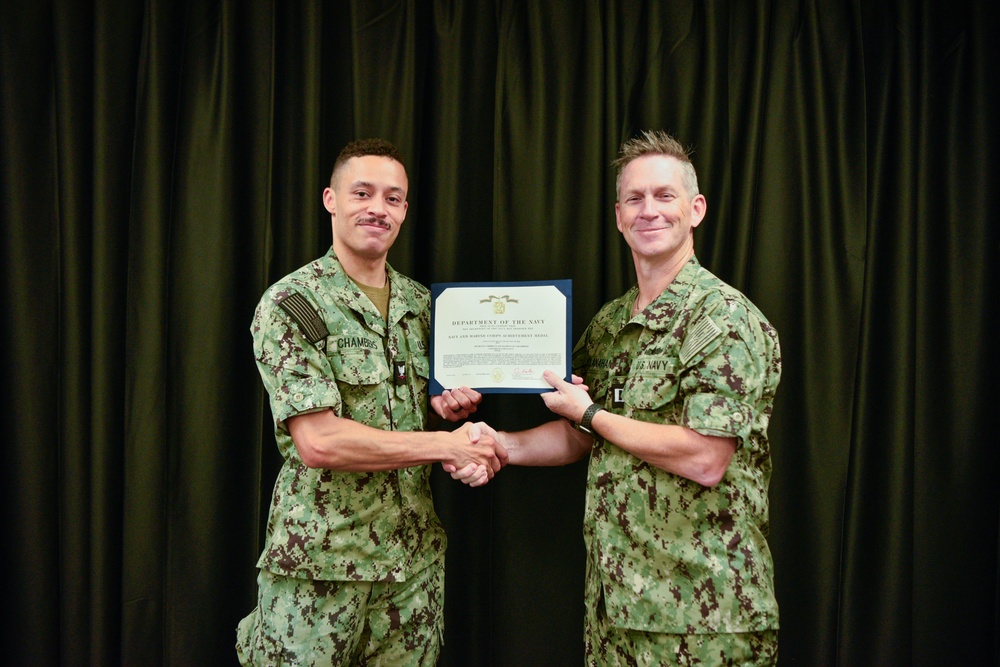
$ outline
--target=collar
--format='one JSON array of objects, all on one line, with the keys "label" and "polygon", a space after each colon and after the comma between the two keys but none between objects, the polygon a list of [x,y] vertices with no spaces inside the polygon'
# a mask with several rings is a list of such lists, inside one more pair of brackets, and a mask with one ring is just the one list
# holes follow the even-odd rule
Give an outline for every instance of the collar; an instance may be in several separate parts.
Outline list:
[{"label": "collar", "polygon": [[[369,328],[381,334],[385,334],[385,321],[370,300],[347,274],[335,253],[332,244],[328,251],[320,261],[323,276],[330,280],[332,290],[341,302],[361,316]],[[403,289],[408,280],[387,262],[386,269],[390,287],[388,319],[392,327],[408,313],[419,314],[421,307],[414,289]]]},{"label": "collar", "polygon": [[[651,304],[643,311],[636,315],[632,321],[652,330],[665,330],[670,326],[676,312],[677,304],[684,301],[695,283],[702,268],[696,257],[692,256],[685,264],[675,278]],[[625,296],[625,323],[630,322],[631,312],[631,306],[638,294],[638,286],[634,285]]]}]

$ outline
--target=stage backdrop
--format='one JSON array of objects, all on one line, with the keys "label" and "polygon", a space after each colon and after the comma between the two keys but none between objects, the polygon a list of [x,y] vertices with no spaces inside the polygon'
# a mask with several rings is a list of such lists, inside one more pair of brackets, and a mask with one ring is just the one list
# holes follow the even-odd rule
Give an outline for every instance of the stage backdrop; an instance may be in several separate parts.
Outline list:
[{"label": "stage backdrop", "polygon": [[[692,147],[709,213],[695,235],[700,262],[750,296],[780,331],[785,367],[772,422],[771,536],[781,614],[782,665],[996,664],[1000,454],[990,412],[997,397],[998,223],[998,10],[995,2],[879,0],[461,1],[25,1],[0,3],[0,186],[4,457],[0,468],[8,613],[0,641],[8,665],[233,665],[234,628],[254,604],[256,558],[278,461],[268,407],[252,360],[249,328],[254,305],[268,284],[327,250],[331,229],[320,198],[336,153],[351,138],[379,135],[396,142],[407,156],[411,187],[409,215],[389,261],[421,282],[572,278],[575,337],[602,303],[634,281],[629,255],[615,228],[612,160],[620,143],[643,128],[666,129]],[[487,489],[466,489],[435,472],[436,501],[449,535],[445,665],[581,665],[584,463],[560,469],[507,469]],[[488,397],[480,415],[500,427],[530,426],[548,417],[537,397]]]}]

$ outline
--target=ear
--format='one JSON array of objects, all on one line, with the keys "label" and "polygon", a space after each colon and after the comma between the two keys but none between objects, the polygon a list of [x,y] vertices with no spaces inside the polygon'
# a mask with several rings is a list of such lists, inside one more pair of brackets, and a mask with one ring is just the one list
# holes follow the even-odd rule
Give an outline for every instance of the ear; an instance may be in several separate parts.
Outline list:
[{"label": "ear", "polygon": [[691,199],[691,227],[694,228],[698,226],[704,218],[707,212],[707,201],[703,194],[699,194]]},{"label": "ear", "polygon": [[323,192],[323,201],[325,209],[332,215],[336,215],[336,201],[333,192],[330,188],[326,188]]},{"label": "ear", "polygon": [[617,201],[615,204],[615,209],[616,225],[619,232],[623,232],[622,227],[620,215],[620,205]]}]

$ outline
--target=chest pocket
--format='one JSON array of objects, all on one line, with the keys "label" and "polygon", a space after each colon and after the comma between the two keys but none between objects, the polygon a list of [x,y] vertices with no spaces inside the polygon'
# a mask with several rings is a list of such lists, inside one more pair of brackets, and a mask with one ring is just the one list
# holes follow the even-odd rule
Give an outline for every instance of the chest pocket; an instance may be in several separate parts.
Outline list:
[{"label": "chest pocket", "polygon": [[410,361],[415,377],[421,379],[425,384],[429,377],[430,367],[429,356],[418,356],[420,355],[410,357]]},{"label": "chest pocket", "polygon": [[380,350],[358,349],[338,349],[334,344],[328,357],[342,400],[342,416],[351,418],[356,421],[378,427],[382,427],[385,420],[386,387],[390,377],[390,370]]},{"label": "chest pocket", "polygon": [[671,357],[650,356],[646,355],[635,358],[625,383],[623,395],[627,410],[640,420],[674,423],[683,405],[676,405],[679,385],[679,378],[675,359]]},{"label": "chest pocket", "polygon": [[589,394],[594,402],[606,407],[610,405],[613,399],[611,389],[615,381],[609,358],[592,358],[584,368],[574,367],[574,372],[581,375],[589,389]]},{"label": "chest pocket", "polygon": [[380,384],[389,378],[390,370],[383,355],[381,350],[355,349],[338,349],[333,345],[328,356],[334,375],[338,383],[348,385],[355,388]]}]

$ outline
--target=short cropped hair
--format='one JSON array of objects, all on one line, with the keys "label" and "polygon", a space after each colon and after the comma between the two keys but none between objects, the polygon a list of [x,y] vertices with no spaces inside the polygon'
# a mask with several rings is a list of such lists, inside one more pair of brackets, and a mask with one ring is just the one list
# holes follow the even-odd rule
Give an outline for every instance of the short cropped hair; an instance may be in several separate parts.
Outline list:
[{"label": "short cropped hair", "polygon": [[378,138],[366,138],[352,141],[343,148],[336,159],[330,178],[330,186],[335,189],[339,171],[347,161],[355,157],[372,156],[388,157],[398,162],[405,168],[405,163],[400,152],[391,142]]},{"label": "short cropped hair", "polygon": [[624,169],[632,160],[648,155],[661,155],[675,158],[681,163],[683,183],[689,198],[699,194],[697,176],[688,150],[677,140],[666,132],[645,130],[640,136],[634,137],[624,142],[619,151],[618,156],[611,164],[616,170],[616,199],[620,198],[621,177]]}]

